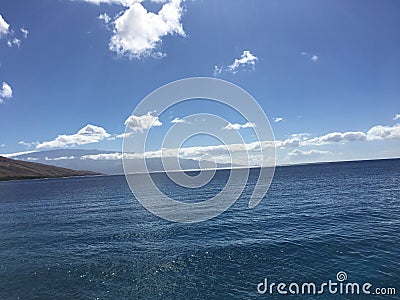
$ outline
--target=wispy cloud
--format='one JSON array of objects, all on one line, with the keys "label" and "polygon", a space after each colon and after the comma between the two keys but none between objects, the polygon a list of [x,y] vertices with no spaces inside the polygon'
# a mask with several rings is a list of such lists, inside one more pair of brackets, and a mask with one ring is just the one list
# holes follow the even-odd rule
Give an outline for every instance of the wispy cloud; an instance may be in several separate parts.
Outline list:
[{"label": "wispy cloud", "polygon": [[244,124],[233,123],[235,124],[229,123],[222,129],[227,130],[238,130],[244,128],[254,128],[255,126],[255,124],[250,122],[248,122]]},{"label": "wispy cloud", "polygon": [[252,69],[254,72],[256,63],[259,59],[248,50],[244,50],[242,54],[239,58],[234,59],[234,62],[226,67],[218,66],[214,66],[214,73],[213,71],[214,76],[216,76],[224,71],[234,74],[241,70],[247,71]]},{"label": "wispy cloud", "polygon": [[282,122],[283,120],[283,118],[281,117],[277,117],[275,118],[274,118],[273,122],[278,123],[278,122]]},{"label": "wispy cloud", "polygon": [[186,120],[178,118],[177,116],[176,118],[174,118],[171,122],[171,123],[178,124],[188,124],[188,122]]},{"label": "wispy cloud", "polygon": [[7,42],[7,46],[10,47],[16,46],[18,49],[21,45],[21,40],[17,38],[14,38],[8,41]]},{"label": "wispy cloud", "polygon": [[99,20],[103,20],[107,25],[111,20],[111,17],[106,13],[102,13],[104,14],[100,14],[98,17]]},{"label": "wispy cloud", "polygon": [[29,148],[37,146],[40,143],[36,142],[26,142],[22,140],[23,141],[19,141],[19,143],[17,144],[19,144],[23,146],[24,146],[29,149]]},{"label": "wispy cloud", "polygon": [[23,35],[24,38],[26,39],[28,37],[29,31],[25,28],[21,28],[20,30]]},{"label": "wispy cloud", "polygon": [[400,119],[400,114],[396,114],[393,119],[394,121]]},{"label": "wispy cloud", "polygon": [[223,69],[224,68],[216,65],[214,67],[214,71],[213,73],[214,77],[217,76],[217,75],[222,73]]},{"label": "wispy cloud", "polygon": [[54,158],[50,158],[46,156],[45,159],[47,161],[52,161],[67,160],[71,160],[77,158],[74,156],[63,156]]},{"label": "wispy cloud", "polygon": [[317,62],[319,60],[319,56],[315,55],[316,54],[311,54],[307,52],[301,52],[301,55],[309,57],[313,62]]},{"label": "wispy cloud", "polygon": [[3,81],[0,91],[0,103],[2,103],[7,99],[8,99],[12,98],[13,94],[13,91],[11,87],[8,83],[4,82]]},{"label": "wispy cloud", "polygon": [[296,149],[288,153],[288,157],[290,158],[295,157],[304,156],[311,157],[309,156],[318,157],[331,153],[329,151],[317,150],[308,150],[306,151],[298,149]]}]

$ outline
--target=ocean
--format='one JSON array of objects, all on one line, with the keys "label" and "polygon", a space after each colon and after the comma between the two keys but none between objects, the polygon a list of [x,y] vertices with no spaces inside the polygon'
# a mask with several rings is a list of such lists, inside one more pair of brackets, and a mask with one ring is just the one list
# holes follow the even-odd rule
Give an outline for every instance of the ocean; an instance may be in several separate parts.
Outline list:
[{"label": "ocean", "polygon": [[[0,182],[0,299],[274,299],[289,298],[312,299],[400,299],[400,159],[331,163],[278,167],[270,189],[260,204],[252,210],[248,208],[249,188],[245,190],[237,202],[224,213],[208,221],[192,224],[173,223],[159,218],[150,213],[135,199],[128,186],[124,176],[108,176]],[[166,193],[183,201],[203,199],[219,191],[230,172],[222,170],[216,172],[213,182],[204,188],[193,191],[178,189],[169,182],[165,174],[157,174],[154,178]],[[326,288],[319,294],[319,285],[330,280],[338,283],[371,283],[370,294],[351,295],[338,291],[333,295]],[[316,284],[318,291],[296,295],[295,282],[301,288],[305,282]],[[255,183],[259,170],[251,169],[248,187]],[[287,295],[281,295],[277,290],[277,283],[285,283]],[[267,284],[276,283],[271,292],[264,289]],[[381,294],[396,291],[396,295],[378,295],[378,287]],[[346,279],[340,278],[338,273],[346,275]]]}]

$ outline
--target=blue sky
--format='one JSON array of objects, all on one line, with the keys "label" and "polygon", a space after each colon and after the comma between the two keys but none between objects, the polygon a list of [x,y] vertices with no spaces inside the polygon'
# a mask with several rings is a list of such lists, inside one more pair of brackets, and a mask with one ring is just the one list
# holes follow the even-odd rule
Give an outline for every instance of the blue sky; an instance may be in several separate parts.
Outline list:
[{"label": "blue sky", "polygon": [[[224,0],[214,1],[187,0],[155,1],[113,0],[62,1],[44,0],[32,1],[6,0],[0,4],[0,133],[0,154],[44,149],[43,143],[54,141],[60,134],[76,140],[79,131],[89,124],[95,127],[80,131],[86,136],[95,130],[95,138],[82,141],[80,145],[50,143],[48,148],[67,147],[120,151],[122,140],[116,137],[125,131],[124,123],[140,100],[153,90],[171,81],[194,76],[214,76],[234,83],[247,90],[260,104],[269,118],[276,138],[281,143],[277,150],[279,163],[394,157],[400,157],[400,115],[400,84],[400,3],[396,1],[319,1],[315,0],[277,1]],[[163,126],[154,126],[155,137],[161,139],[171,124],[172,119],[196,112],[219,111],[218,107],[192,104],[176,108],[158,117]],[[221,109],[220,113],[231,123],[244,124],[245,120]],[[295,146],[285,146],[284,141],[299,139]],[[251,128],[239,129],[250,140]],[[169,4],[161,23],[159,11]],[[206,146],[211,141],[199,139],[197,146]],[[149,12],[155,14],[153,21],[146,23]]]}]

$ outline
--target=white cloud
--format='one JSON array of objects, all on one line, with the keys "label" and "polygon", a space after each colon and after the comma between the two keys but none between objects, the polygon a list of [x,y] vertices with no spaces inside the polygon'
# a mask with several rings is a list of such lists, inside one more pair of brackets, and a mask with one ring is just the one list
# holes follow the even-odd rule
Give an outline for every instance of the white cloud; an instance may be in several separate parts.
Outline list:
[{"label": "white cloud", "polygon": [[331,153],[329,151],[315,150],[311,150],[305,151],[297,149],[295,149],[287,154],[289,158],[290,157],[306,156],[308,157],[313,156],[313,157],[317,156],[318,157],[323,155]]},{"label": "white cloud", "polygon": [[111,17],[107,15],[109,14],[106,13],[102,13],[104,14],[100,14],[98,17],[98,19],[103,20],[106,24],[110,22],[111,21]]},{"label": "white cloud", "polygon": [[378,125],[373,127],[366,132],[359,131],[339,132],[332,132],[318,137],[310,138],[308,134],[294,134],[289,138],[285,140],[278,140],[274,142],[277,148],[299,147],[318,146],[336,143],[342,143],[358,141],[368,141],[388,139],[400,139],[400,124],[397,124],[393,126],[384,126]]},{"label": "white cloud", "polygon": [[341,143],[357,141],[368,141],[381,140],[396,139],[400,139],[400,124],[397,124],[393,126],[386,126],[378,125],[371,128],[366,132],[359,131],[339,132],[333,132],[326,134],[322,136],[312,138],[304,137],[301,139],[297,138],[293,138],[286,140],[282,142],[278,142],[278,146],[283,146],[284,143],[293,140],[298,142],[298,146],[316,146],[329,144],[334,143]]},{"label": "white cloud", "polygon": [[26,160],[29,161],[37,161],[40,159],[33,157],[27,157]]},{"label": "white cloud", "polygon": [[232,64],[228,66],[228,70],[232,72],[234,74],[238,72],[239,68],[250,66],[254,71],[254,67],[258,58],[259,57],[254,56],[250,51],[246,50],[244,50],[243,53],[239,59],[235,59],[233,63]]},{"label": "white cloud", "polygon": [[29,31],[25,28],[21,28],[20,30],[22,33],[24,38],[26,39],[28,37]]},{"label": "white cloud", "polygon": [[253,123],[248,122],[242,125],[242,124],[235,123],[233,124],[231,123],[229,123],[222,129],[227,130],[238,130],[242,128],[251,128],[255,127],[255,124]]},{"label": "white cloud", "polygon": [[214,71],[213,73],[214,77],[220,74],[224,71],[229,72],[235,74],[240,70],[253,70],[254,72],[256,62],[258,61],[258,57],[254,55],[248,50],[244,50],[240,58],[234,60],[234,62],[230,65],[225,68],[225,67],[215,65],[214,67]]},{"label": "white cloud", "polygon": [[283,121],[283,118],[281,117],[277,117],[275,118],[274,118],[273,122],[277,123]]},{"label": "white cloud", "polygon": [[133,115],[129,117],[128,118],[124,123],[124,125],[129,127],[133,132],[143,132],[143,130],[153,127],[161,126],[163,124],[159,120],[157,116],[153,116],[150,111],[145,115],[139,116],[135,116]]},{"label": "white cloud", "polygon": [[7,40],[7,45],[8,47],[12,47],[15,46],[19,48],[21,45],[21,40],[17,38],[14,38],[12,39],[8,41]]},{"label": "white cloud", "polygon": [[325,135],[305,140],[301,142],[301,145],[305,146],[316,145],[322,145],[332,143],[339,143],[353,141],[364,141],[368,138],[367,137],[366,133],[359,131],[355,132],[345,132],[343,133],[339,132],[335,132],[329,133]]},{"label": "white cloud", "polygon": [[301,146],[302,140],[298,138],[290,138],[282,141],[275,141],[275,146],[278,148],[292,148]]},{"label": "white cloud", "polygon": [[158,13],[148,12],[144,6],[140,3],[124,3],[128,8],[119,15],[113,22],[114,27],[112,36],[109,45],[109,49],[115,52],[119,55],[126,55],[131,58],[139,58],[147,56],[159,57],[164,55],[158,50],[164,36],[176,34],[182,36],[186,36],[181,23],[181,18],[183,13],[182,0],[171,0],[164,4]]},{"label": "white cloud", "polygon": [[52,161],[67,160],[71,160],[77,158],[74,156],[65,156],[53,158],[50,158],[46,156],[45,159],[47,161]]},{"label": "white cloud", "polygon": [[[214,145],[210,146],[199,146],[176,149],[170,149],[164,148],[160,150],[150,151],[143,153],[134,153],[124,154],[126,158],[131,159],[156,158],[165,157],[163,158],[176,157],[178,152],[180,158],[193,159],[199,160],[205,155],[211,155],[219,163],[229,162],[229,154],[237,153],[245,158],[243,161],[249,160],[251,165],[255,165],[261,161],[260,150],[267,150],[273,148],[292,148],[316,146],[325,145],[335,143],[341,143],[357,141],[362,141],[367,142],[371,140],[390,139],[400,139],[400,124],[393,126],[374,126],[366,133],[358,131],[340,132],[335,132],[326,134],[319,137],[310,138],[308,133],[293,134],[288,139],[273,141],[258,141],[245,144]],[[326,155],[333,155],[331,151],[311,149],[313,150],[295,149],[287,154],[288,159],[312,159],[322,157]],[[123,158],[122,153],[109,153],[83,156],[80,159],[103,160],[119,160]],[[232,129],[239,129],[248,123],[243,125],[237,124],[231,124]]]},{"label": "white cloud", "polygon": [[111,135],[103,128],[98,126],[88,124],[77,132],[76,134],[68,135],[60,135],[56,138],[54,140],[40,143],[36,147],[36,149],[51,148],[59,148],[78,145],[82,145],[86,144],[99,142],[106,138],[107,138]]},{"label": "white cloud", "polygon": [[174,118],[171,122],[172,123],[178,124],[176,123],[184,124],[188,124],[188,122],[186,120],[178,118]]},{"label": "white cloud", "polygon": [[79,158],[82,160],[121,160],[123,157],[122,153],[117,152],[115,153],[104,153],[89,155],[84,155]]},{"label": "white cloud", "polygon": [[28,148],[30,148],[39,144],[38,142],[31,142],[19,141],[19,144],[24,146]]},{"label": "white cloud", "polygon": [[400,119],[400,114],[396,114],[394,118],[393,119],[394,121]]},{"label": "white cloud", "polygon": [[1,154],[1,156],[9,158],[11,158],[26,154],[29,154],[37,152],[38,151],[22,151],[24,152],[20,152],[5,154]]},{"label": "white cloud", "polygon": [[392,139],[399,139],[400,137],[400,124],[397,124],[393,126],[384,126],[378,125],[371,128],[367,133],[367,139],[370,140]]},{"label": "white cloud", "polygon": [[3,82],[0,91],[0,103],[2,103],[7,99],[12,98],[13,92],[13,91],[10,85],[5,82]]},{"label": "white cloud", "polygon": [[302,140],[306,140],[311,134],[307,133],[299,133],[295,134],[291,134],[291,138],[297,138]]},{"label": "white cloud", "polygon": [[301,55],[309,57],[313,62],[317,62],[319,60],[319,56],[315,55],[316,54],[312,54],[305,52],[301,52]]},{"label": "white cloud", "polygon": [[4,19],[2,15],[0,15],[0,39],[2,35],[5,35],[9,33],[9,25]]},{"label": "white cloud", "polygon": [[[10,36],[8,41],[7,42],[7,46],[10,47],[17,46],[15,47],[20,47],[21,45],[21,39],[14,36],[17,34],[11,29],[9,24],[5,21],[2,15],[0,15],[0,38],[5,35],[9,35]],[[23,28],[20,29],[22,36],[26,39],[29,33],[27,29]]]},{"label": "white cloud", "polygon": [[6,147],[6,145],[4,144],[0,144],[0,147]]},{"label": "white cloud", "polygon": [[216,76],[219,74],[221,74],[223,70],[223,67],[220,67],[216,65],[215,64],[214,69],[213,75]]}]

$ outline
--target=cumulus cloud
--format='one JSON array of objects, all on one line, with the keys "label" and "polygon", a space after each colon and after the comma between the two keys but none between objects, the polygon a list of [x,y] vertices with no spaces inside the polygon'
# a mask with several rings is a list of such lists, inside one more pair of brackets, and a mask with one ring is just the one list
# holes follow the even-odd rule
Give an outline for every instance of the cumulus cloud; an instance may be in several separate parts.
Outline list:
[{"label": "cumulus cloud", "polygon": [[342,143],[360,141],[369,141],[389,139],[400,139],[400,124],[397,124],[393,126],[384,126],[378,125],[371,128],[366,132],[359,131],[337,132],[333,132],[320,136],[311,138],[310,134],[306,133],[296,134],[291,135],[288,139],[282,140],[276,140],[274,144],[278,148],[290,148],[301,147],[318,146],[337,143]]},{"label": "cumulus cloud", "polygon": [[238,130],[244,128],[251,128],[255,127],[255,124],[250,122],[248,122],[244,124],[233,123],[235,124],[229,123],[222,129],[227,130]]},{"label": "cumulus cloud", "polygon": [[8,99],[12,98],[13,92],[13,91],[10,85],[5,82],[3,82],[0,91],[0,103],[2,103],[7,99]]},{"label": "cumulus cloud", "polygon": [[400,114],[396,114],[393,119],[394,121],[400,119]]},{"label": "cumulus cloud", "polygon": [[9,33],[9,26],[10,26],[4,19],[2,15],[0,15],[0,37]]},{"label": "cumulus cloud", "polygon": [[365,141],[367,138],[367,134],[363,132],[359,131],[355,131],[357,132],[343,132],[345,133],[337,132],[333,132],[322,136],[309,139],[302,141],[302,145],[308,146],[309,145],[322,145],[332,143],[336,143],[354,141]]},{"label": "cumulus cloud", "polygon": [[397,124],[393,126],[386,126],[378,125],[371,128],[366,132],[359,131],[337,132],[332,132],[318,137],[310,138],[308,134],[300,136],[292,135],[289,139],[282,141],[276,141],[277,147],[287,147],[292,146],[296,147],[301,146],[317,146],[335,143],[341,143],[359,141],[370,141],[379,140],[396,139],[400,139],[400,124]]},{"label": "cumulus cloud", "polygon": [[105,21],[105,23],[112,25],[113,33],[109,43],[109,49],[121,56],[125,55],[131,58],[140,58],[148,56],[157,57],[163,57],[166,55],[160,51],[163,38],[168,35],[186,36],[181,20],[184,11],[182,5],[185,0],[152,0],[150,1],[162,4],[161,9],[156,13],[148,11],[141,3],[144,0],[82,0],[85,2],[98,5],[103,4],[118,4],[125,8],[113,19],[105,13],[100,15],[98,18]]},{"label": "cumulus cloud", "polygon": [[258,58],[251,53],[250,51],[246,50],[244,50],[243,53],[239,59],[235,59],[233,63],[232,64],[228,66],[228,70],[235,74],[239,69],[240,68],[248,66],[251,66],[252,69],[254,69],[254,67]]},{"label": "cumulus cloud", "polygon": [[147,56],[161,57],[165,55],[159,51],[163,36],[174,35],[185,36],[181,20],[183,12],[182,4],[182,0],[171,0],[164,4],[158,13],[149,12],[141,3],[125,3],[127,9],[120,14],[113,22],[114,30],[109,45],[109,49],[115,52],[119,55],[125,55],[131,58],[139,58]]},{"label": "cumulus cloud", "polygon": [[273,122],[277,123],[283,121],[283,118],[281,117],[277,117],[275,118],[274,118]]},{"label": "cumulus cloud", "polygon": [[188,122],[186,120],[178,118],[177,116],[176,118],[174,118],[171,122],[171,123],[178,124],[188,124]]},{"label": "cumulus cloud", "polygon": [[82,145],[99,142],[106,138],[107,138],[111,135],[103,128],[98,126],[88,124],[77,132],[76,134],[68,135],[60,135],[52,141],[48,141],[40,143],[36,145],[36,149],[53,148],[59,148],[71,146]]},{"label": "cumulus cloud", "polygon": [[400,137],[400,124],[397,124],[393,126],[384,126],[378,125],[371,128],[367,133],[367,139],[370,140],[394,139],[399,139]]},{"label": "cumulus cloud", "polygon": [[142,132],[147,129],[154,127],[160,126],[163,124],[159,120],[157,116],[153,116],[151,112],[149,112],[145,115],[139,116],[130,115],[132,116],[128,117],[124,123],[124,125],[129,127],[133,132],[138,132],[136,131]]}]

